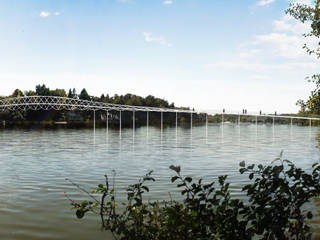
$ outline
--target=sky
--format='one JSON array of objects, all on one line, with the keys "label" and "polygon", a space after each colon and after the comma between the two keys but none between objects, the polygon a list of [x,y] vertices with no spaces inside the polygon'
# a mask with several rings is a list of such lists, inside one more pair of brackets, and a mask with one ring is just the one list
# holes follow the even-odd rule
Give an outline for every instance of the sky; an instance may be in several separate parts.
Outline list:
[{"label": "sky", "polygon": [[[176,106],[184,106],[202,110],[214,110],[225,109],[231,112],[246,109],[250,112],[257,111],[287,113],[297,112],[298,108],[295,104],[298,99],[307,99],[314,86],[304,78],[318,72],[320,61],[306,54],[302,47],[306,40],[301,35],[308,30],[308,25],[301,24],[286,15],[285,11],[293,0],[122,0],[2,0],[0,6],[0,95],[9,95],[17,88],[23,90],[33,90],[37,84],[45,84],[51,89],[62,88],[66,89],[75,88],[79,92],[85,87],[89,94],[97,96],[132,93],[142,96],[152,95],[174,102]],[[298,0],[306,3],[310,0]]]}]

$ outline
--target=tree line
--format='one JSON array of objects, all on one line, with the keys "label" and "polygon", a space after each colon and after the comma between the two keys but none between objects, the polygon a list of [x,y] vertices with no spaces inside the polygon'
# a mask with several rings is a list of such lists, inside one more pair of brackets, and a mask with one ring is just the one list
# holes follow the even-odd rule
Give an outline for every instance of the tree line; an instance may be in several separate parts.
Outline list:
[{"label": "tree line", "polygon": [[[109,94],[103,94],[99,97],[90,95],[84,87],[78,94],[75,88],[67,90],[63,89],[51,89],[44,84],[35,85],[35,90],[20,91],[20,89],[16,89],[11,95],[0,97],[0,99],[29,96],[49,96],[66,97],[84,100],[108,103],[115,104],[164,108],[176,109],[174,102],[170,103],[166,100],[150,95],[143,97],[133,94],[117,95],[109,96]],[[66,122],[69,127],[87,127],[92,126],[93,117],[93,113],[88,111],[44,110],[32,111],[34,110],[21,110],[17,111],[10,111],[0,112],[0,119],[6,121],[7,126],[33,126],[35,122],[40,123],[41,126],[54,126],[56,122]],[[119,111],[109,111],[108,116],[110,127],[119,125]],[[132,112],[123,112],[122,113],[122,127],[131,127],[133,118]],[[96,111],[96,127],[105,126],[106,115],[106,111]],[[160,125],[160,113],[150,112],[149,115],[149,125]],[[137,126],[146,124],[146,112],[136,112],[135,117]],[[165,113],[164,120],[164,125],[171,125],[175,123],[175,113]],[[178,119],[179,123],[186,123],[190,121],[190,114],[179,114]],[[205,115],[194,114],[193,118],[195,123],[205,120]],[[184,107],[178,109],[190,109],[185,107]]]},{"label": "tree line", "polygon": [[108,103],[129,105],[142,106],[156,107],[165,108],[175,108],[174,103],[168,104],[170,103],[166,100],[149,95],[147,97],[143,97],[128,93],[128,94],[124,95],[120,95],[116,94],[110,97],[109,94],[103,94],[99,97],[90,95],[84,87],[78,95],[75,88],[69,89],[68,93],[63,89],[58,89],[52,90],[44,84],[40,85],[41,84],[35,86],[35,91],[31,90],[22,92],[20,89],[16,89],[11,95],[1,98],[12,97],[35,96],[53,96],[74,98],[84,100],[89,100]]}]

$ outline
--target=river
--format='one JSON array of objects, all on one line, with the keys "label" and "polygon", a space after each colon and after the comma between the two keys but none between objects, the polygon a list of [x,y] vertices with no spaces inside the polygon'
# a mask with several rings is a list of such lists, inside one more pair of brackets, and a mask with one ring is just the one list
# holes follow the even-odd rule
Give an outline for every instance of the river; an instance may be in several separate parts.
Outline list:
[{"label": "river", "polygon": [[82,130],[61,129],[57,130],[12,130],[0,129],[0,240],[14,240],[59,239],[63,240],[106,239],[111,239],[110,234],[100,231],[99,218],[93,215],[89,215],[85,218],[80,220],[76,218],[64,193],[76,200],[83,200],[87,197],[65,179],[68,178],[89,190],[93,188],[104,181],[104,174],[111,174],[112,170],[116,170],[116,186],[119,192],[120,201],[124,199],[123,193],[126,186],[133,183],[149,170],[154,170],[154,176],[158,181],[150,187],[153,194],[146,196],[150,199],[168,199],[168,192],[173,192],[174,197],[175,185],[170,183],[170,177],[173,173],[168,167],[172,164],[181,166],[183,174],[197,178],[202,177],[208,180],[214,179],[221,175],[228,174],[232,189],[234,195],[242,197],[241,188],[248,181],[247,177],[239,174],[239,162],[244,160],[248,163],[256,163],[269,164],[283,149],[285,157],[304,169],[311,169],[312,163],[319,161],[320,155],[317,138],[319,133],[317,127],[307,127],[283,125],[264,125],[244,124],[240,126],[226,123],[224,126],[218,125],[201,126],[192,128],[165,128],[162,134],[158,128],[148,127],[137,128],[133,134],[132,129],[122,129],[121,137],[118,130],[110,129]]}]

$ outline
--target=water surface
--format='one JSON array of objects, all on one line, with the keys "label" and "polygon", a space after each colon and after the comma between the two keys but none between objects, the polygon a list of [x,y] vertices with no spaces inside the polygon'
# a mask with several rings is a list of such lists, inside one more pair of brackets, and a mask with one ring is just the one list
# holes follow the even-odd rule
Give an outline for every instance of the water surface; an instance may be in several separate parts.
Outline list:
[{"label": "water surface", "polygon": [[132,129],[122,129],[121,137],[118,130],[97,129],[95,132],[91,130],[0,130],[0,239],[20,240],[25,239],[62,239],[66,240],[79,239],[109,239],[108,234],[100,232],[99,219],[92,215],[82,220],[76,219],[64,194],[65,191],[73,198],[77,200],[83,200],[86,196],[64,179],[69,178],[89,189],[104,181],[104,174],[110,174],[112,170],[117,170],[116,183],[120,198],[125,197],[121,193],[127,185],[134,183],[137,179],[149,170],[154,170],[154,176],[159,184],[152,184],[152,194],[147,197],[151,199],[167,199],[168,192],[173,192],[175,185],[170,183],[171,171],[168,167],[172,164],[181,165],[183,174],[190,175],[196,178],[202,177],[209,180],[215,179],[220,175],[228,174],[232,185],[233,194],[242,196],[241,187],[247,182],[247,178],[239,174],[239,162],[244,160],[248,163],[256,163],[269,164],[283,149],[285,157],[304,169],[310,169],[313,162],[319,161],[320,154],[317,140],[318,128],[281,125],[240,125],[226,125],[222,126],[218,125],[210,125],[207,132],[206,127],[182,128],[165,128],[162,134],[158,128],[139,128],[133,133]]}]

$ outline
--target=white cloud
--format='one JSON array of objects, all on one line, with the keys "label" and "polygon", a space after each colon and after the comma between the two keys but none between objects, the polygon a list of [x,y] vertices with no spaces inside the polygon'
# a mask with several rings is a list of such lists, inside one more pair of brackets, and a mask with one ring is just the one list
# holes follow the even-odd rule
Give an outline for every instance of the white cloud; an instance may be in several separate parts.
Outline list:
[{"label": "white cloud", "polygon": [[277,0],[260,0],[257,2],[257,6],[265,6],[270,4],[276,1]]},{"label": "white cloud", "polygon": [[310,31],[310,25],[307,23],[301,23],[292,18],[291,16],[285,15],[281,19],[273,21],[273,27],[272,32],[268,33],[269,34],[256,35],[253,41],[247,44],[247,49],[244,47],[244,51],[252,52],[252,48],[259,49],[259,53],[263,52],[264,56],[269,55],[269,57],[274,57],[278,56],[282,57],[286,59],[307,59],[311,61],[313,59],[308,55],[303,47],[305,43],[312,48],[316,47],[319,39],[313,38],[305,38],[301,35]]},{"label": "white cloud", "polygon": [[293,3],[296,3],[303,4],[311,6],[312,4],[312,0],[294,0]]},{"label": "white cloud", "polygon": [[144,38],[146,42],[155,42],[165,46],[171,47],[172,45],[172,44],[167,42],[167,41],[164,37],[160,36],[154,36],[152,33],[148,32],[143,32]]},{"label": "white cloud", "polygon": [[310,30],[310,26],[307,24],[296,21],[294,18],[288,15],[284,15],[281,19],[273,21],[273,30],[277,32],[285,32],[294,34],[299,35],[301,35],[309,31]]},{"label": "white cloud", "polygon": [[314,72],[319,67],[317,63],[313,62],[299,62],[299,61],[283,63],[264,63],[262,62],[258,63],[253,61],[237,60],[232,60],[230,61],[223,61],[218,63],[210,64],[209,64],[204,67],[209,68],[221,69],[234,70],[239,70],[248,71],[253,73],[270,72],[281,72],[285,71],[296,72],[307,69],[312,70],[313,68]]},{"label": "white cloud", "polygon": [[164,0],[163,3],[163,4],[168,5],[172,4],[173,2],[173,0]]},{"label": "white cloud", "polygon": [[43,11],[40,13],[40,17],[46,18],[52,15],[57,16],[61,15],[62,12],[60,11],[53,12],[53,13],[45,11]]},{"label": "white cloud", "polygon": [[45,18],[50,16],[51,15],[50,12],[43,11],[40,13],[40,17],[41,17]]},{"label": "white cloud", "polygon": [[274,32],[269,34],[261,35],[256,36],[256,41],[253,42],[253,44],[262,49],[264,49],[264,53],[265,55],[269,55],[268,57],[272,56],[272,55],[276,56],[280,56],[287,59],[296,59],[306,57],[306,53],[305,53],[304,49],[302,49],[304,42],[301,36],[290,35],[283,33],[274,33]]},{"label": "white cloud", "polygon": [[252,40],[241,44],[236,53],[232,58],[205,65],[206,68],[223,69],[228,71],[232,70],[244,72],[255,75],[259,74],[260,75],[270,74],[276,77],[282,75],[295,74],[301,76],[306,76],[318,71],[319,67],[319,60],[312,56],[308,55],[303,47],[306,42],[312,48],[317,46],[319,39],[311,38],[304,38],[302,34],[310,31],[310,24],[307,23],[303,24],[295,20],[291,16],[285,15],[281,18],[273,21],[273,25],[272,29],[269,33],[263,34],[255,35]]}]

